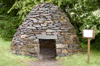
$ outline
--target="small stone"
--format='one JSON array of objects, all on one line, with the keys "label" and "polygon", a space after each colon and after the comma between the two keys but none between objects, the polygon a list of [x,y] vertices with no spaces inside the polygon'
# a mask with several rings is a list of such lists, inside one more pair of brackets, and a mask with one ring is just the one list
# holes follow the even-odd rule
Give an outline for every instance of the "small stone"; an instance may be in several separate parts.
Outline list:
[{"label": "small stone", "polygon": [[32,48],[36,47],[37,46],[39,45],[37,44],[27,44],[27,47]]},{"label": "small stone", "polygon": [[33,26],[35,27],[42,27],[38,24],[36,25]]},{"label": "small stone", "polygon": [[63,48],[66,47],[62,44],[56,44],[56,48]]},{"label": "small stone", "polygon": [[36,12],[32,10],[31,13],[35,13]]},{"label": "small stone", "polygon": [[60,27],[56,27],[54,28],[50,28],[53,29],[60,29]]},{"label": "small stone", "polygon": [[41,26],[47,26],[47,23],[43,23],[45,24],[41,24]]},{"label": "small stone", "polygon": [[21,48],[21,50],[27,52],[27,47],[25,46]]},{"label": "small stone", "polygon": [[53,25],[57,26],[61,26],[61,23],[56,23]]},{"label": "small stone", "polygon": [[60,53],[56,54],[60,57],[63,57],[67,55]]},{"label": "small stone", "polygon": [[16,52],[15,50],[11,50],[11,51],[14,55]]},{"label": "small stone", "polygon": [[21,32],[21,34],[24,34],[24,32]]},{"label": "small stone", "polygon": [[56,14],[52,14],[53,18],[58,18],[56,19],[60,18],[60,15]]},{"label": "small stone", "polygon": [[55,35],[59,35],[61,33],[57,32],[55,32],[51,34]]},{"label": "small stone", "polygon": [[46,35],[46,32],[41,32],[42,35]]},{"label": "small stone", "polygon": [[68,40],[64,42],[67,44],[70,44],[71,42],[72,41]]},{"label": "small stone", "polygon": [[26,27],[29,29],[37,29],[34,27]]},{"label": "small stone", "polygon": [[33,17],[38,17],[40,15],[30,15],[26,17],[32,18]]},{"label": "small stone", "polygon": [[13,50],[15,50],[15,47],[17,46],[11,46],[10,48]]},{"label": "small stone", "polygon": [[68,45],[66,44],[56,44],[56,48],[68,48]]},{"label": "small stone", "polygon": [[69,52],[68,51],[67,49],[63,49],[62,52],[63,53],[65,54]]},{"label": "small stone", "polygon": [[45,11],[36,11],[37,13],[41,13]]},{"label": "small stone", "polygon": [[48,26],[52,26],[54,24],[49,23],[51,24],[48,24]]},{"label": "small stone", "polygon": [[43,18],[39,18],[39,21],[45,21],[47,19]]},{"label": "small stone", "polygon": [[41,34],[41,32],[37,32],[33,31],[35,32],[31,32],[31,34]]},{"label": "small stone", "polygon": [[49,16],[46,16],[47,19],[51,19],[53,17]]},{"label": "small stone", "polygon": [[55,28],[57,26],[53,25],[49,25],[51,26],[46,26],[50,28]]},{"label": "small stone", "polygon": [[49,14],[39,14],[42,16],[47,16],[51,14]]},{"label": "small stone", "polygon": [[43,11],[50,10],[48,8],[39,8],[39,11]]},{"label": "small stone", "polygon": [[56,31],[61,32],[63,30],[58,30]]},{"label": "small stone", "polygon": [[43,30],[48,28],[46,27],[42,27]]},{"label": "small stone", "polygon": [[21,38],[27,38],[29,36],[27,35],[21,35]]},{"label": "small stone", "polygon": [[28,52],[31,53],[35,53],[35,49],[33,48],[28,48]]},{"label": "small stone", "polygon": [[23,43],[20,43],[20,45],[23,45]]},{"label": "small stone", "polygon": [[61,29],[67,29],[65,27],[61,27]]},{"label": "small stone", "polygon": [[53,8],[49,11],[52,12],[56,12],[56,10],[53,10]]},{"label": "small stone", "polygon": [[48,34],[47,32],[47,35],[51,35],[50,31]]},{"label": "small stone", "polygon": [[44,21],[47,23],[51,23],[55,21],[53,21]]},{"label": "small stone", "polygon": [[36,39],[35,38],[34,42],[38,42],[40,40]]},{"label": "small stone", "polygon": [[28,37],[28,39],[36,39],[36,37],[35,36],[32,36]]},{"label": "small stone", "polygon": [[55,32],[55,30],[51,30],[50,29],[46,30],[46,32]]},{"label": "small stone", "polygon": [[72,53],[75,52],[71,49],[68,49],[69,54],[70,53]]},{"label": "small stone", "polygon": [[58,20],[54,20],[55,24],[56,23],[60,22]]},{"label": "small stone", "polygon": [[35,51],[39,52],[38,51],[38,47],[34,47]]},{"label": "small stone", "polygon": [[56,9],[54,10],[58,10],[58,6],[54,6],[51,8],[55,8],[52,10]]},{"label": "small stone", "polygon": [[41,30],[41,27],[37,27],[38,30]]},{"label": "small stone", "polygon": [[37,19],[33,18],[31,18],[29,19],[34,21],[32,22],[37,22]]},{"label": "small stone", "polygon": [[61,53],[61,49],[56,49],[57,54],[58,53]]}]

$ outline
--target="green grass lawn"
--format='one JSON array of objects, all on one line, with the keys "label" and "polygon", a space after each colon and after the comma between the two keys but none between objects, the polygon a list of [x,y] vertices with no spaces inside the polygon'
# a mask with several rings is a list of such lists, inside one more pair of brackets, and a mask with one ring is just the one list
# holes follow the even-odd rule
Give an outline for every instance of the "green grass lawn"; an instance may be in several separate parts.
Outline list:
[{"label": "green grass lawn", "polygon": [[90,57],[90,63],[87,63],[87,45],[85,44],[86,45],[82,44],[83,50],[84,51],[86,52],[80,52],[82,53],[75,54],[71,56],[67,57],[58,58],[58,60],[61,59],[65,61],[62,62],[62,66],[100,66],[100,51],[95,50],[91,48],[91,50],[90,54],[91,52]]},{"label": "green grass lawn", "polygon": [[[100,51],[94,50],[91,48],[90,60],[90,64],[87,63],[87,45],[86,44],[82,44],[83,50],[86,52],[83,52],[76,54],[73,55],[68,57],[60,57],[62,58],[57,57],[58,62],[60,60],[64,60],[60,62],[63,64],[61,65],[64,66],[100,66]],[[28,66],[28,64],[26,62],[33,60],[36,60],[33,58],[29,58],[31,57],[25,56],[13,55],[10,51],[10,49],[11,41],[3,41],[0,37],[0,66]]]},{"label": "green grass lawn", "polygon": [[0,37],[0,66],[27,66],[29,65],[25,63],[31,60],[34,60],[34,58],[31,58],[27,56],[22,56],[14,55],[10,52],[10,48],[11,42],[9,41],[3,41]]}]

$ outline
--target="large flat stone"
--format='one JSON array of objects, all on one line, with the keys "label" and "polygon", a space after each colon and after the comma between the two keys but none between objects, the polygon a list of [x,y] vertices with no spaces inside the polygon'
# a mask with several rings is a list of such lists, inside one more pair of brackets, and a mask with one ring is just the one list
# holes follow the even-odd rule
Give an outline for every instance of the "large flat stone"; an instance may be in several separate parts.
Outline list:
[{"label": "large flat stone", "polygon": [[38,39],[57,39],[57,36],[55,35],[36,35]]},{"label": "large flat stone", "polygon": [[50,29],[46,30],[46,32],[56,32],[56,30],[53,30]]},{"label": "large flat stone", "polygon": [[66,44],[56,44],[56,48],[68,48],[68,45]]},{"label": "large flat stone", "polygon": [[32,36],[28,37],[28,39],[36,39],[36,37],[35,36]]},{"label": "large flat stone", "polygon": [[37,22],[37,19],[33,18],[30,18],[30,20],[34,20],[32,21]]},{"label": "large flat stone", "polygon": [[37,29],[34,27],[28,27],[26,28],[33,29]]}]

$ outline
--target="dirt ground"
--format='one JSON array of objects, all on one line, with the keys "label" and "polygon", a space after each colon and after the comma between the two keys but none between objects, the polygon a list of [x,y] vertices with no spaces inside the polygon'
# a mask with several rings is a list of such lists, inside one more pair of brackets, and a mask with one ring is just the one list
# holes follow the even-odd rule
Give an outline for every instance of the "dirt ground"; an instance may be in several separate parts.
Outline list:
[{"label": "dirt ground", "polygon": [[61,64],[61,62],[57,61],[56,59],[55,61],[56,53],[54,49],[55,48],[42,48],[40,52],[39,59],[40,60],[35,61],[31,61],[29,62],[29,66],[61,66],[60,62]]},{"label": "dirt ground", "polygon": [[61,64],[56,60],[46,60],[44,61],[33,61],[29,62],[29,66],[60,66]]}]

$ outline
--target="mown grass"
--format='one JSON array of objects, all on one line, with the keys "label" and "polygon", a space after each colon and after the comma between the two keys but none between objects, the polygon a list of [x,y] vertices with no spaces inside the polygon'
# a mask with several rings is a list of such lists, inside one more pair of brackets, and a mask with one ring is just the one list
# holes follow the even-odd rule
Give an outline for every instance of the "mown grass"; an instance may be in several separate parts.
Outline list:
[{"label": "mown grass", "polygon": [[[90,63],[87,63],[87,45],[85,44],[81,44],[84,52],[83,52],[76,54],[73,55],[68,57],[60,57],[62,58],[57,57],[57,60],[64,60],[60,62],[63,64],[60,66],[100,66],[100,51],[94,50],[95,49],[91,48],[90,60]],[[33,58],[28,57],[30,56],[25,56],[13,55],[10,51],[10,49],[11,41],[3,41],[0,37],[0,66],[29,66],[27,62],[28,62],[32,60],[37,60]]]},{"label": "mown grass", "polygon": [[27,56],[23,56],[13,55],[10,51],[10,49],[11,41],[3,41],[0,37],[0,66],[28,66],[28,63],[25,63],[31,60],[34,60],[34,58],[31,58]]},{"label": "mown grass", "polygon": [[92,48],[91,47],[90,58],[90,63],[87,63],[87,45],[86,44],[82,44],[83,50],[85,52],[83,52],[76,54],[73,55],[68,57],[64,57],[58,58],[58,60],[60,59],[64,60],[63,61],[61,66],[100,66],[100,51],[95,50]]}]

